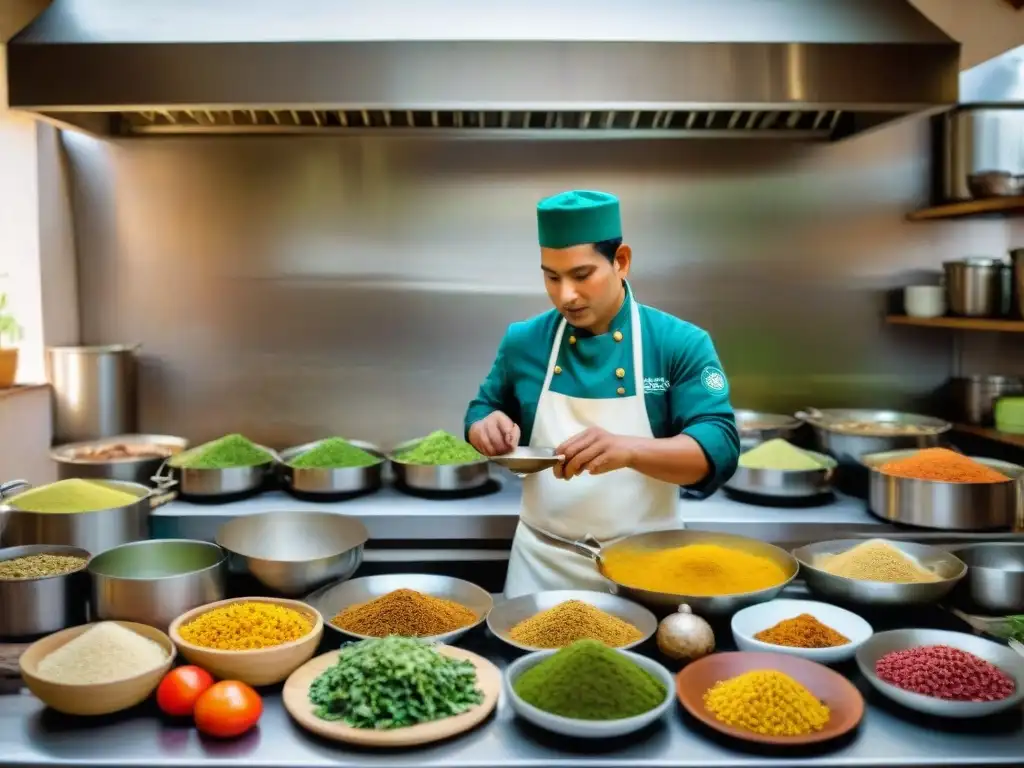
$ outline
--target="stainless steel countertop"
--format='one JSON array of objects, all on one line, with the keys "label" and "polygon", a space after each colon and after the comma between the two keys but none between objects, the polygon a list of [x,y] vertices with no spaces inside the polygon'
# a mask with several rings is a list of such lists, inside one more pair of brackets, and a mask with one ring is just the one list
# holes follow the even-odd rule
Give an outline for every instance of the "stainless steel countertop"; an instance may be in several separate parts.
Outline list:
[{"label": "stainless steel countertop", "polygon": [[[357,516],[367,527],[372,540],[512,540],[520,509],[521,483],[516,478],[503,478],[498,492],[474,498],[436,500],[407,495],[387,486],[376,493],[350,500],[323,504],[298,500],[280,491],[271,491],[249,499],[220,505],[196,504],[176,500],[153,511],[154,535],[162,537],[178,536],[212,540],[219,526],[235,516],[269,511],[314,509]],[[678,521],[687,527],[738,532],[767,540],[786,540],[795,533],[798,539],[830,538],[839,528],[850,535],[860,531],[876,531],[891,528],[867,512],[863,501],[839,495],[830,503],[814,507],[771,507],[746,504],[720,492],[705,500],[679,498]]]},{"label": "stainless steel countertop", "polygon": [[[168,725],[151,705],[110,718],[71,719],[46,710],[30,695],[0,696],[0,763],[7,768],[30,766],[88,765],[95,768],[249,766],[284,768],[367,766],[406,766],[418,768],[456,768],[570,766],[589,768],[685,766],[915,766],[975,766],[1020,765],[1024,756],[1024,728],[1021,711],[985,721],[941,721],[898,709],[857,680],[868,704],[863,722],[852,737],[816,750],[765,751],[711,734],[677,707],[644,733],[606,743],[578,742],[548,734],[516,719],[503,699],[495,715],[475,730],[447,742],[409,750],[378,751],[358,749],[315,738],[293,724],[281,706],[277,692],[265,693],[265,712],[258,729],[235,741],[219,742],[203,738],[189,725]],[[482,650],[502,667],[506,662],[482,636],[468,646]],[[842,669],[856,679],[856,670]]]}]

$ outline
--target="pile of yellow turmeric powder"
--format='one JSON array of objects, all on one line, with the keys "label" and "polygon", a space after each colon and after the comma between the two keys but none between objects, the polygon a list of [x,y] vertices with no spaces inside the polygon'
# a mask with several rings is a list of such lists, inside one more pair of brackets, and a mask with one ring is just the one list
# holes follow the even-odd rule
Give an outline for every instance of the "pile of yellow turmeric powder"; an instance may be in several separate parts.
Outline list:
[{"label": "pile of yellow turmeric powder", "polygon": [[737,549],[715,544],[692,544],[663,550],[627,549],[611,549],[602,556],[602,570],[605,576],[618,583],[633,588],[673,594],[695,596],[714,596],[746,593],[774,587],[784,582],[789,575],[780,565],[769,559]]},{"label": "pile of yellow turmeric powder", "polygon": [[221,650],[251,650],[273,647],[302,638],[312,630],[313,624],[310,618],[297,611],[282,605],[267,602],[245,601],[225,605],[204,613],[179,628],[178,632],[183,640],[197,646]]}]

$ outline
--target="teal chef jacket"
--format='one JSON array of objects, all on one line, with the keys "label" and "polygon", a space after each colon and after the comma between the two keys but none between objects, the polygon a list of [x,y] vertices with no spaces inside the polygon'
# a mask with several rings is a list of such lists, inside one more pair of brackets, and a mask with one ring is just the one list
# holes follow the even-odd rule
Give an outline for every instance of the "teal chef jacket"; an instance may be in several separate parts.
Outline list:
[{"label": "teal chef jacket", "polygon": [[[639,304],[639,315],[643,338],[643,376],[645,404],[654,438],[688,434],[702,447],[711,468],[709,475],[690,490],[705,496],[715,491],[735,472],[739,454],[739,437],[729,396],[729,388],[710,336],[702,329],[659,310]],[[492,368],[466,411],[465,430],[497,409],[506,413],[521,429],[520,445],[528,445],[554,339],[561,315],[554,309],[530,319],[512,324],[502,339]],[[635,395],[629,292],[607,333],[596,336],[567,324],[550,387],[555,392],[576,398],[603,398]]]}]

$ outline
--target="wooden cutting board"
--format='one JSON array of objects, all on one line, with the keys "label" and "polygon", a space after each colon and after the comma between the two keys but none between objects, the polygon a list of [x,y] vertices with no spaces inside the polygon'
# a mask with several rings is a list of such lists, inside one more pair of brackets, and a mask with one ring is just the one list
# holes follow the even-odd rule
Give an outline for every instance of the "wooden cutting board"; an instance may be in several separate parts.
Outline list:
[{"label": "wooden cutting board", "polygon": [[391,748],[416,746],[448,738],[473,728],[486,719],[496,706],[502,685],[501,673],[494,664],[478,655],[456,647],[440,645],[437,650],[449,657],[470,661],[476,669],[478,687],[485,697],[481,704],[459,715],[428,723],[391,730],[375,730],[355,728],[340,722],[325,721],[317,717],[308,697],[309,688],[314,679],[337,662],[339,651],[333,651],[314,658],[292,673],[285,683],[282,694],[282,701],[287,711],[298,724],[313,733],[324,738],[362,746]]}]

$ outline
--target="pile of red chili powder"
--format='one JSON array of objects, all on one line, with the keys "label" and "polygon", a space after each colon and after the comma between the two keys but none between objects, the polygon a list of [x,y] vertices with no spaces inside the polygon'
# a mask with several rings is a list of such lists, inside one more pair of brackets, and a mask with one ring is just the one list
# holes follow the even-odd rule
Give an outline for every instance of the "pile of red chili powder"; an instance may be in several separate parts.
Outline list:
[{"label": "pile of red chili powder", "polygon": [[876,662],[875,670],[880,679],[905,690],[928,696],[947,700],[981,702],[1002,700],[1014,693],[1016,686],[1014,679],[989,662],[970,653],[944,645],[918,647],[888,653]]}]

